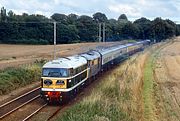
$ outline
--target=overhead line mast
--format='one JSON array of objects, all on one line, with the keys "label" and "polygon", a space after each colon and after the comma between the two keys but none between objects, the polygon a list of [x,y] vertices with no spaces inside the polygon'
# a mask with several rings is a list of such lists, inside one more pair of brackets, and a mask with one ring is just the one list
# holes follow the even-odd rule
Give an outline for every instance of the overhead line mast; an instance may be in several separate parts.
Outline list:
[{"label": "overhead line mast", "polygon": [[101,34],[101,23],[99,23],[99,42],[101,42],[101,37],[102,39]]},{"label": "overhead line mast", "polygon": [[103,23],[103,42],[105,42],[105,23]]},{"label": "overhead line mast", "polygon": [[56,58],[56,22],[54,22],[54,61]]}]

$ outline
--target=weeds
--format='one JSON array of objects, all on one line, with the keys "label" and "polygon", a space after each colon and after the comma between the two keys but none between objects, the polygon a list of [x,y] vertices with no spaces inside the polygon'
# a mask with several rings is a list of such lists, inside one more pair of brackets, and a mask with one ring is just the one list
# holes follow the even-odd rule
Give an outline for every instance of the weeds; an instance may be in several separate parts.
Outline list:
[{"label": "weeds", "polygon": [[41,67],[40,65],[42,64],[30,64],[32,65],[28,65],[19,67],[13,67],[5,69],[0,71],[0,95],[9,93],[11,91],[18,88],[29,84],[36,81],[39,81],[41,76]]}]

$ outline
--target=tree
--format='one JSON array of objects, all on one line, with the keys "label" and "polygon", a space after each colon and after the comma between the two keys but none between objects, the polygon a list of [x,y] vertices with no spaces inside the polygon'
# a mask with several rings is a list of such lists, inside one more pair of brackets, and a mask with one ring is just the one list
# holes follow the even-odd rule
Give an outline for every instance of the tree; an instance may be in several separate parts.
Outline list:
[{"label": "tree", "polygon": [[164,39],[165,39],[165,30],[166,32],[165,26],[165,22],[160,18],[156,18],[153,22],[151,28],[154,32],[155,34],[154,39],[158,40],[156,41],[159,42]]},{"label": "tree", "polygon": [[176,34],[176,25],[173,21],[166,19],[168,20],[164,20],[165,24],[165,38],[169,38],[175,36]]},{"label": "tree", "polygon": [[140,30],[139,30],[138,26],[130,22],[126,23],[122,29],[122,34],[125,39],[139,39]]},{"label": "tree", "polygon": [[79,15],[73,14],[69,14],[67,17],[68,24],[75,24],[77,22],[78,16]]},{"label": "tree", "polygon": [[105,14],[98,12],[94,14],[93,15],[93,19],[98,22],[107,22],[108,19],[107,18]]},{"label": "tree", "polygon": [[117,40],[115,36],[117,35],[117,28],[118,24],[117,20],[113,19],[110,19],[108,22],[108,26],[110,30],[110,32],[108,32],[110,37],[111,37],[110,41],[114,41]]},{"label": "tree", "polygon": [[8,21],[12,21],[10,22],[15,21],[15,15],[11,9],[8,13]]},{"label": "tree", "polygon": [[77,21],[77,27],[79,31],[78,30],[78,34],[79,36],[81,41],[97,41],[98,36],[97,33],[98,27],[94,20],[92,20],[94,19],[88,16],[83,15],[82,17],[81,15]]},{"label": "tree", "polygon": [[91,42],[98,41],[98,22],[106,23],[106,41],[117,41],[125,39],[150,39],[154,40],[155,39],[160,42],[164,39],[171,38],[171,37],[180,35],[180,25],[176,25],[173,21],[169,20],[164,20],[160,18],[156,18],[155,20],[151,21],[145,18],[141,18],[134,21],[133,23],[128,20],[125,14],[120,15],[119,20],[112,19],[108,20],[105,14],[98,12],[93,14],[93,18],[89,16],[83,15],[84,16],[79,16],[75,14],[69,14],[67,17],[65,14],[55,13],[52,15],[50,19],[42,15],[34,14],[30,15],[24,12],[22,15],[16,15],[12,10],[6,13],[6,9],[2,6],[0,13],[0,36],[1,34],[0,41],[2,43],[10,43],[33,44],[46,44],[48,43],[53,44],[53,21],[57,21],[57,44],[63,43],[86,42]]},{"label": "tree", "polygon": [[59,22],[63,23],[64,24],[68,24],[67,21],[68,17],[64,14],[63,14],[56,13],[52,15],[51,18],[56,21]]},{"label": "tree", "polygon": [[68,25],[69,34],[70,40],[69,39],[68,43],[79,42],[80,37],[78,35],[78,30],[76,26],[74,25]]},{"label": "tree", "polygon": [[134,23],[135,24],[138,26],[139,26],[140,31],[140,35],[142,39],[149,39],[151,35],[149,35],[151,32],[151,21],[143,17],[142,18],[135,20]]},{"label": "tree", "polygon": [[176,28],[176,36],[179,36],[180,34],[180,25],[177,25]]},{"label": "tree", "polygon": [[7,17],[6,10],[3,6],[1,9],[1,22],[6,22],[7,21]]},{"label": "tree", "polygon": [[123,20],[128,21],[128,19],[126,15],[125,14],[121,14],[118,19],[118,21],[122,21]]}]

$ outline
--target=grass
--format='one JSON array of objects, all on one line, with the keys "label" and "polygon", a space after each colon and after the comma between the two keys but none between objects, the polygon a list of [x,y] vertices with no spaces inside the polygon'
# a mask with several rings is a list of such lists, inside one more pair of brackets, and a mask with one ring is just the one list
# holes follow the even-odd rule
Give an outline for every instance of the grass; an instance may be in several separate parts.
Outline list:
[{"label": "grass", "polygon": [[153,72],[155,68],[156,59],[157,59],[160,53],[160,50],[163,49],[164,46],[160,46],[159,48],[152,51],[152,53],[148,59],[145,65],[144,72],[144,80],[143,91],[144,107],[144,120],[147,121],[153,121],[157,120],[156,113],[155,115],[156,109],[156,104],[155,104],[158,99],[158,96],[156,96],[158,92],[157,91],[157,85],[154,79]]},{"label": "grass", "polygon": [[68,109],[67,111],[63,113],[64,114],[57,119],[59,121],[120,121],[118,120],[125,121],[133,121],[133,118],[130,117],[128,113],[123,110],[121,106],[122,96],[125,96],[124,97],[124,101],[128,100],[129,98],[129,94],[125,94],[125,93],[129,93],[128,91],[124,93],[124,95],[121,94],[120,91],[120,79],[117,77],[120,77],[122,74],[121,70],[115,69],[115,70],[103,78],[102,77],[102,81],[98,84],[96,88],[93,89],[91,94],[83,99],[80,103],[76,104]]},{"label": "grass", "polygon": [[39,81],[41,76],[41,68],[43,63],[42,62],[44,61],[36,61],[34,64],[26,65],[18,67],[14,67],[3,69],[5,70],[0,70],[0,95],[6,94],[13,90],[18,88],[29,84],[36,81]]},{"label": "grass", "polygon": [[[83,100],[79,102],[80,103],[74,105],[61,114],[60,115],[56,120],[59,121],[138,121],[140,116],[138,115],[142,115],[142,113],[139,105],[141,96],[140,95],[140,91],[139,87],[141,86],[141,83],[137,81],[143,81],[138,79],[136,80],[132,80],[134,75],[138,75],[133,73],[137,70],[135,61],[132,63],[134,64],[134,68],[126,68],[129,63],[126,63],[117,67],[117,68],[107,74],[100,79],[100,83],[95,86],[91,94],[83,98]],[[125,70],[128,70],[126,74]],[[132,71],[129,70],[134,70]]]},{"label": "grass", "polygon": [[144,84],[143,89],[144,105],[144,118],[148,121],[149,121],[154,118],[154,114],[155,116],[153,107],[154,106],[153,101],[153,81],[154,83],[153,74],[153,67],[152,69],[153,63],[152,64],[153,60],[153,55],[148,61],[145,66],[144,75]]}]

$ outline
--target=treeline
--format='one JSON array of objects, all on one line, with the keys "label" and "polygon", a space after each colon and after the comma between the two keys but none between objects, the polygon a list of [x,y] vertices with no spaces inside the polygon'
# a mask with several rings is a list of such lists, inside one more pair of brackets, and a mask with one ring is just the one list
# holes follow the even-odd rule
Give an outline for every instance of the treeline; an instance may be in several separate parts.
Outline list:
[{"label": "treeline", "polygon": [[42,15],[29,15],[25,13],[21,15],[17,15],[11,11],[7,12],[3,6],[0,13],[0,43],[23,44],[53,44],[53,34],[54,28],[53,22],[56,21],[57,23],[57,44],[64,43],[87,42],[93,42],[98,41],[98,31],[99,23],[106,23],[106,41],[119,41],[125,39],[149,39],[153,41],[159,42],[163,40],[171,37],[180,35],[180,25],[176,25],[173,21],[169,20],[164,20],[160,18],[157,18],[152,21],[145,18],[138,19],[133,22],[129,21],[125,14],[119,16],[118,20],[114,19],[108,19],[105,14],[99,12],[92,15],[92,17],[84,15],[80,16],[73,14],[68,15],[56,13],[51,16],[51,18],[48,18]]}]

